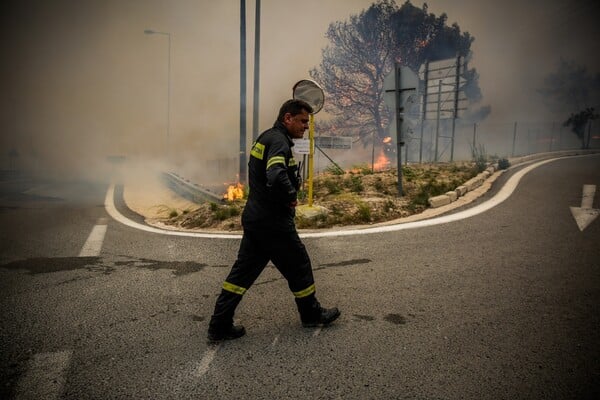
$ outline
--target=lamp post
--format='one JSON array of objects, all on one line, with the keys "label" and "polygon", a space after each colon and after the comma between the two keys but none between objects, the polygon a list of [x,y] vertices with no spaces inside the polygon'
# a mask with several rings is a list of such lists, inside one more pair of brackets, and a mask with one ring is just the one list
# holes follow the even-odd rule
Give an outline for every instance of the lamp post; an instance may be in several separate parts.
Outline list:
[{"label": "lamp post", "polygon": [[167,96],[167,128],[166,132],[167,140],[167,161],[170,161],[170,114],[170,105],[171,81],[170,77],[171,63],[171,34],[168,32],[163,32],[150,29],[144,30],[144,34],[150,35],[155,34],[167,36],[168,40],[168,59]]}]

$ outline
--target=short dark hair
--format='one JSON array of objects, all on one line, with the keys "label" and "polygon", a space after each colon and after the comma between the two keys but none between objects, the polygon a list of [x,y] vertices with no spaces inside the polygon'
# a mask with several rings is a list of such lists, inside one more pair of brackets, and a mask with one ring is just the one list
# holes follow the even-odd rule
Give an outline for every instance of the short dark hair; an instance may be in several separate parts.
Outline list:
[{"label": "short dark hair", "polygon": [[289,113],[293,116],[299,114],[303,111],[309,112],[309,114],[313,112],[313,108],[306,102],[302,100],[298,99],[291,99],[284,102],[280,109],[277,120],[282,123],[284,118],[285,114]]}]

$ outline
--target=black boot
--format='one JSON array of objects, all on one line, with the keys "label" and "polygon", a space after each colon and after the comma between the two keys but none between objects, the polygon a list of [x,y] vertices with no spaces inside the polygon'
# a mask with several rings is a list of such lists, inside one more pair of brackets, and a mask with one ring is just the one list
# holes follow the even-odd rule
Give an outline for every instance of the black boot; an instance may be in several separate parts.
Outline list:
[{"label": "black boot", "polygon": [[303,327],[309,327],[326,326],[333,322],[339,317],[341,313],[338,308],[334,307],[329,309],[320,307],[318,313],[317,313],[309,318],[302,317],[302,323]]},{"label": "black boot", "polygon": [[246,332],[244,327],[240,325],[231,325],[225,328],[216,326],[211,324],[209,328],[207,337],[210,342],[217,342],[225,340],[231,340],[239,338],[245,335]]},{"label": "black boot", "polygon": [[338,318],[341,313],[338,308],[323,308],[313,295],[307,298],[296,299],[296,301],[300,314],[303,327],[308,327],[327,326]]},{"label": "black boot", "polygon": [[209,325],[207,337],[209,341],[214,342],[225,340],[230,340],[238,338],[245,334],[245,328],[242,326],[237,326],[233,324],[233,318],[235,309],[241,300],[242,296],[223,290],[217,300],[214,313],[211,318]]}]

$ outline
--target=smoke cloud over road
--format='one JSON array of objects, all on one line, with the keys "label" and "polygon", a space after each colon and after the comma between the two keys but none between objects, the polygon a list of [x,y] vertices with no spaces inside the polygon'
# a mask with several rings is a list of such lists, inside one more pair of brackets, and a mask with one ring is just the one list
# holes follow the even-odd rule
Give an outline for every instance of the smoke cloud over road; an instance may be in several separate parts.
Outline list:
[{"label": "smoke cloud over road", "polygon": [[[186,0],[171,2],[156,0],[115,1],[33,0],[4,2],[0,38],[2,89],[0,95],[1,169],[16,167],[63,177],[106,177],[112,169],[106,157],[118,155],[142,163],[153,163],[158,170],[168,165],[200,181],[234,181],[227,159],[237,163],[239,148],[239,1],[210,2]],[[598,30],[594,19],[599,13],[597,2],[585,0],[571,1],[452,1],[428,0],[430,13],[448,13],[448,24],[455,23],[475,37],[472,64],[479,72],[484,104],[491,105],[490,120],[505,122],[520,120],[544,120],[549,114],[536,92],[546,74],[554,69],[561,57],[586,66],[593,72],[600,72]],[[294,82],[308,77],[308,70],[319,63],[328,24],[358,13],[373,2],[365,0],[324,1],[308,0],[301,3],[286,1],[262,1],[260,108],[260,131],[273,124],[279,105],[290,96]],[[247,0],[248,132],[251,137],[254,16],[255,1]],[[167,35],[144,35],[145,28],[169,33],[171,39],[170,80],[168,76],[169,55]],[[224,177],[219,175],[220,167],[227,171]],[[170,82],[170,108],[167,100]],[[167,119],[170,123],[167,137]]]}]

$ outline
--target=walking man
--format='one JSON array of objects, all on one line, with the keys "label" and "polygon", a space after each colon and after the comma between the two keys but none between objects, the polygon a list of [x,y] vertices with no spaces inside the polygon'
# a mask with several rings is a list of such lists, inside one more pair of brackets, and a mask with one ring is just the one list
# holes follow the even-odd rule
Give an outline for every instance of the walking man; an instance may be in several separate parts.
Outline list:
[{"label": "walking man", "polygon": [[295,298],[303,327],[312,327],[330,324],[339,317],[340,311],[336,308],[327,309],[322,307],[315,297],[315,286],[310,258],[297,233],[294,220],[300,181],[297,165],[293,157],[291,148],[294,144],[292,138],[302,138],[308,126],[309,114],[314,111],[308,103],[296,99],[286,101],[281,107],[275,125],[261,134],[253,144],[248,165],[249,181],[249,196],[242,214],[243,235],[238,253],[237,259],[224,283],[209,324],[208,338],[211,342],[239,338],[245,334],[245,327],[233,325],[234,311],[245,293],[259,276],[270,260],[287,280],[289,287]]}]

